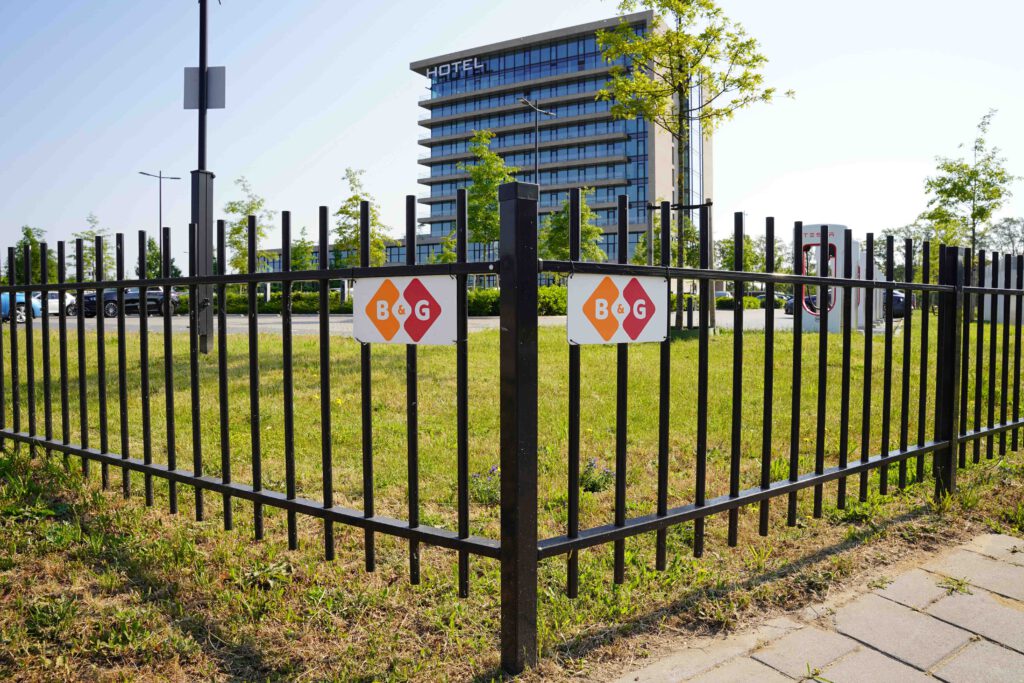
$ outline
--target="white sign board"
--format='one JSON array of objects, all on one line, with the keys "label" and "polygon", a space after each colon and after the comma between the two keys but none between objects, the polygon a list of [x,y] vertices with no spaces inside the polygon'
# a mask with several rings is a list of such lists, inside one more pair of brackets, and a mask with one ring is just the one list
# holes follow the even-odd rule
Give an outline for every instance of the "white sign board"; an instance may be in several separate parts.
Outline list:
[{"label": "white sign board", "polygon": [[457,280],[449,275],[436,276],[360,278],[354,284],[353,299],[354,337],[361,342],[402,344],[451,345],[455,343],[457,335],[456,318]]},{"label": "white sign board", "polygon": [[655,276],[638,277],[617,275],[575,274],[568,279],[568,339],[570,344],[607,344],[663,341],[667,338],[669,299],[667,278]]}]

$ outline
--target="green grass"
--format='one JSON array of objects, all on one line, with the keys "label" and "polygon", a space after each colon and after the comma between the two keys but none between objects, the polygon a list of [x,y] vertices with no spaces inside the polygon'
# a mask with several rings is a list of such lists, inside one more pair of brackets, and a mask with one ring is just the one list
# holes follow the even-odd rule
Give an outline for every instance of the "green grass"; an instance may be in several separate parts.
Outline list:
[{"label": "green grass", "polygon": [[[206,494],[207,523],[190,523],[192,492],[180,486],[181,516],[167,516],[166,484],[157,480],[157,510],[140,505],[141,477],[133,474],[133,499],[98,492],[96,469],[88,482],[37,453],[34,461],[24,449],[4,456],[0,516],[0,576],[0,671],[31,671],[29,678],[91,678],[103,675],[180,675],[204,678],[456,679],[493,676],[497,660],[499,570],[495,561],[473,558],[470,599],[456,599],[454,553],[423,548],[423,586],[407,585],[407,545],[378,535],[379,571],[362,573],[362,532],[339,527],[337,562],[321,561],[321,524],[300,517],[300,551],[284,549],[284,512],[266,508],[268,542],[252,544],[251,504],[235,501],[236,532],[220,531],[220,497]],[[930,482],[897,492],[894,466],[889,497],[876,495],[878,474],[872,474],[872,498],[810,520],[810,491],[801,495],[798,527],[784,527],[784,502],[773,500],[771,535],[756,537],[757,510],[741,512],[741,549],[726,549],[723,520],[709,520],[708,559],[691,559],[692,525],[676,527],[669,532],[670,563],[666,573],[653,571],[653,539],[646,536],[627,542],[627,583],[611,587],[610,547],[582,552],[580,599],[564,598],[564,561],[550,560],[541,565],[540,643],[545,662],[532,676],[556,676],[593,668],[630,638],[643,638],[664,624],[690,629],[729,629],[754,612],[792,607],[822,595],[856,569],[848,554],[889,543],[912,548],[943,538],[946,514],[1018,527],[1019,511],[1004,500],[1020,493],[1020,459],[1016,455],[971,469],[961,481],[972,493],[932,507]],[[456,529],[454,350],[424,347],[420,351],[420,466],[422,523]],[[613,512],[615,352],[609,347],[584,347],[582,354],[581,526],[610,523]],[[563,329],[543,328],[539,337],[539,517],[541,538],[566,532],[567,348]],[[469,339],[472,532],[498,538],[498,333],[481,331]],[[374,346],[373,402],[376,506],[380,514],[406,518],[405,349]],[[630,347],[627,516],[653,512],[656,490],[658,350],[653,344]],[[333,338],[330,360],[335,499],[340,505],[362,507],[359,347],[349,339]],[[687,333],[672,342],[670,506],[693,501],[697,338]],[[319,347],[316,337],[295,337],[296,472],[299,495],[320,499]],[[708,496],[727,492],[731,426],[732,333],[712,337],[710,363]],[[284,491],[282,372],[279,336],[259,337],[264,487]],[[764,335],[745,334],[741,487],[755,486],[760,477]],[[229,413],[233,476],[237,482],[250,479],[247,338],[233,335],[229,342]],[[776,335],[772,479],[788,477],[793,335]],[[216,353],[201,358],[201,431],[206,474],[220,474]],[[817,335],[805,335],[800,426],[801,472],[813,470],[817,388]],[[179,467],[192,468],[187,337],[175,336],[173,358]],[[162,338],[155,333],[149,341],[154,460],[166,462]],[[143,442],[137,336],[128,336],[130,454],[141,458]],[[850,458],[860,457],[864,337],[853,335]],[[880,451],[883,339],[874,338],[871,454]],[[107,333],[109,443],[119,445],[115,335]],[[99,444],[95,334],[86,345],[91,445]],[[830,336],[827,390],[829,408],[840,406],[840,336]],[[910,443],[916,442],[920,316],[915,318],[911,363]],[[891,448],[899,446],[902,336],[895,339]],[[79,442],[75,335],[70,336],[71,440]],[[839,420],[830,412],[826,441],[826,467],[838,463]],[[826,510],[836,507],[834,483],[826,487]],[[928,401],[925,428],[930,435],[935,407]],[[934,323],[928,373],[934,373]],[[111,470],[111,488],[117,490],[121,473]],[[36,379],[42,377],[40,352],[36,354]]]}]

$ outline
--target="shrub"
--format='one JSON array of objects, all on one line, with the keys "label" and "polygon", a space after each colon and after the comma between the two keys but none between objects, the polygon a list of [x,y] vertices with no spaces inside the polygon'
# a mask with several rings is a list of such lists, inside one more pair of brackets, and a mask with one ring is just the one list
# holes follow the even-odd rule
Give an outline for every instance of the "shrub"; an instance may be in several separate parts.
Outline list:
[{"label": "shrub", "polygon": [[755,297],[744,296],[743,299],[743,309],[761,309],[761,301]]},{"label": "shrub", "polygon": [[538,314],[543,316],[558,315],[567,315],[567,290],[566,286],[551,285],[549,286],[543,286],[538,288]]},{"label": "shrub", "polygon": [[499,314],[499,290],[495,288],[491,289],[472,289],[467,292],[467,309],[470,316],[493,316]]},{"label": "shrub", "polygon": [[715,308],[721,310],[733,310],[735,306],[735,302],[733,297],[718,297],[715,302]]}]

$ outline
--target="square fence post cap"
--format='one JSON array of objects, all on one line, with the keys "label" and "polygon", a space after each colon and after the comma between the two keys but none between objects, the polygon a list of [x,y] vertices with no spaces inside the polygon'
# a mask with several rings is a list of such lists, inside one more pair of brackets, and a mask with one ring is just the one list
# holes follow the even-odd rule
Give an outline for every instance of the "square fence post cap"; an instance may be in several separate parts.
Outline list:
[{"label": "square fence post cap", "polygon": [[520,199],[533,200],[539,200],[539,185],[531,183],[515,182],[499,185],[499,201],[504,201]]}]

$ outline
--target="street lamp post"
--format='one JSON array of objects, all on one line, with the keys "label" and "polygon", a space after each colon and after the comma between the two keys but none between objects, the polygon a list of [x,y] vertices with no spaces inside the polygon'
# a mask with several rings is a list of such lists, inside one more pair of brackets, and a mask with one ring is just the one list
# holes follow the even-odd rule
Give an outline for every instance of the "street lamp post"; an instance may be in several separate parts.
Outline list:
[{"label": "street lamp post", "polygon": [[157,232],[159,236],[159,246],[161,254],[163,250],[162,229],[164,225],[162,218],[162,180],[180,180],[180,177],[168,176],[162,176],[162,170],[156,174],[140,171],[139,174],[158,179],[158,221]]},{"label": "street lamp post", "polygon": [[530,108],[534,111],[534,181],[539,187],[539,117],[541,114],[553,118],[557,116],[554,112],[541,109],[538,106],[539,99],[532,102],[523,95],[519,100],[521,104]]}]

